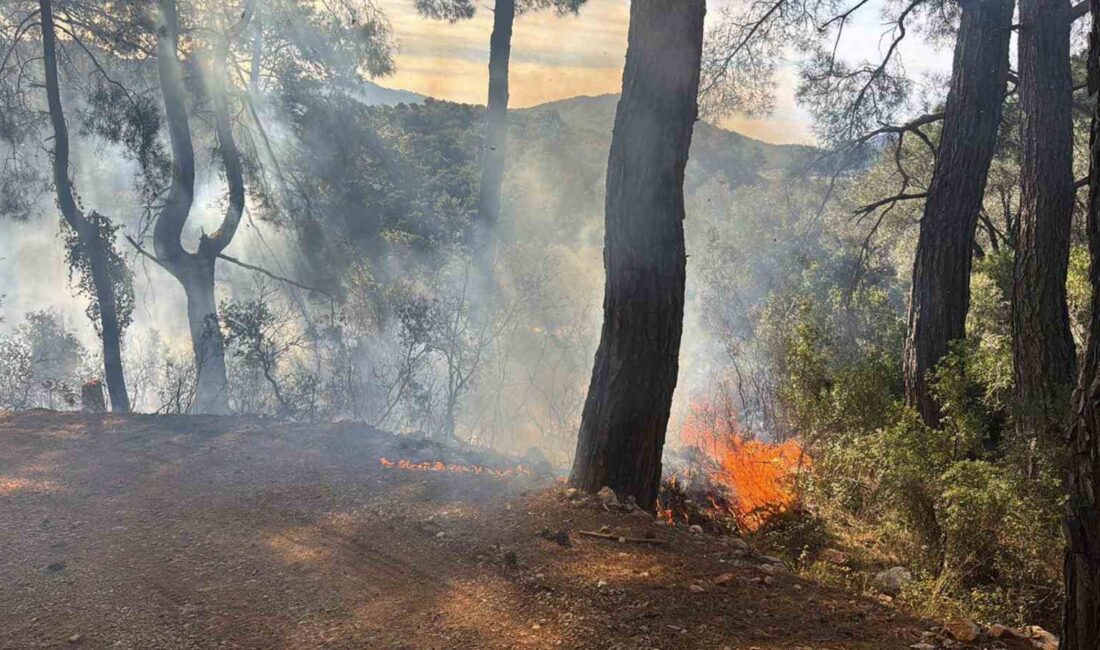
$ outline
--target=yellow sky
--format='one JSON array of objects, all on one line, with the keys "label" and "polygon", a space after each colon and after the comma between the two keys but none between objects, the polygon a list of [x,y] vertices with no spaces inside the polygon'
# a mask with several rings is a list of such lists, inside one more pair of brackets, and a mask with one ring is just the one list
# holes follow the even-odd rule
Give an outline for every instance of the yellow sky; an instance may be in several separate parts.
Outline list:
[{"label": "yellow sky", "polygon": [[[552,10],[518,17],[514,28],[510,75],[511,107],[525,107],[572,96],[617,93],[620,87],[627,35],[629,0],[588,0],[578,16],[557,17]],[[380,81],[385,86],[410,90],[442,99],[470,103],[486,102],[488,44],[492,24],[491,3],[483,2],[473,19],[453,24],[426,20],[415,13],[413,0],[378,0],[379,4],[388,15],[398,41],[397,73]],[[806,142],[811,139],[806,120],[794,108],[792,84],[779,84],[779,111],[765,119],[730,118],[724,125],[750,136],[773,142]]]}]

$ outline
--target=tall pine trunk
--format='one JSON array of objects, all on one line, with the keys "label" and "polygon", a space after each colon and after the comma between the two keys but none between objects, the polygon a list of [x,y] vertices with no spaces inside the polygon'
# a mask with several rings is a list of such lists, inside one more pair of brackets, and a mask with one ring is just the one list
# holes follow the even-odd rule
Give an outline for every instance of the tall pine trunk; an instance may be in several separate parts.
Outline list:
[{"label": "tall pine trunk", "polygon": [[1064,418],[1075,379],[1076,352],[1070,328],[1066,295],[1066,285],[1075,190],[1073,172],[1073,88],[1070,56],[1071,0],[1020,0],[1019,65],[1019,92],[1022,117],[1021,202],[1017,233],[1012,305],[1015,379],[1019,412],[1016,428],[1024,439],[1036,440],[1049,452],[1064,447]]},{"label": "tall pine trunk", "polygon": [[[1100,508],[1098,501],[1100,490],[1100,105],[1093,103],[1089,155],[1090,162],[1087,225],[1091,263],[1089,276],[1092,290],[1090,324],[1083,364],[1074,395],[1069,435],[1069,457],[1068,492],[1065,526],[1067,549],[1064,566],[1066,597],[1061,650],[1094,650],[1100,637]],[[1089,94],[1095,96],[1100,89],[1100,0],[1091,0],[1092,25],[1088,67]]]},{"label": "tall pine trunk", "polygon": [[683,319],[686,264],[683,222],[685,216],[683,181],[696,116],[705,5],[705,0],[635,0],[631,3],[628,45],[622,92],[616,113],[608,167],[605,206],[605,282],[604,323],[582,419],[571,477],[572,485],[592,492],[608,485],[621,496],[634,496],[641,507],[653,507],[661,478],[661,458],[677,374]]},{"label": "tall pine trunk", "polygon": [[483,150],[477,221],[473,226],[473,234],[478,253],[491,257],[494,253],[492,246],[501,210],[501,195],[504,175],[507,140],[507,113],[509,97],[509,68],[512,34],[516,11],[515,0],[496,0],[490,46],[488,98]]},{"label": "tall pine trunk", "polygon": [[121,353],[122,329],[119,322],[116,291],[110,273],[105,242],[97,224],[89,221],[76,202],[68,175],[69,157],[69,135],[61,101],[57,65],[55,25],[50,0],[39,0],[47,99],[50,118],[54,133],[53,175],[58,204],[65,220],[75,233],[83,256],[88,260],[96,301],[98,305],[100,336],[103,348],[104,370],[112,411],[119,413],[129,413],[130,405],[124,375]]},{"label": "tall pine trunk", "polygon": [[906,401],[930,427],[939,425],[940,411],[932,395],[929,374],[949,350],[950,343],[964,337],[970,294],[969,282],[977,221],[992,160],[1006,87],[1014,0],[960,0],[962,14],[955,47],[952,76],[945,108],[945,118],[934,171],[921,223],[913,273],[904,369]]}]

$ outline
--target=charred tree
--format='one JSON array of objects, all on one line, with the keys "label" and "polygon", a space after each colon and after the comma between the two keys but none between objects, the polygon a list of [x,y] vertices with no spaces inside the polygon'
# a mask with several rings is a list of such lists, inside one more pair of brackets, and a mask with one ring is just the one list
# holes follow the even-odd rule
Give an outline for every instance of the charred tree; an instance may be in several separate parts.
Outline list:
[{"label": "charred tree", "polygon": [[[1089,159],[1089,192],[1086,224],[1090,250],[1091,316],[1086,348],[1076,390],[1073,396],[1069,438],[1068,496],[1065,519],[1067,548],[1064,566],[1066,597],[1061,648],[1065,650],[1092,650],[1100,636],[1100,476],[1100,107],[1094,103],[1090,134]],[[1100,0],[1091,0],[1092,25],[1088,66],[1089,95],[1095,96],[1100,89]]]},{"label": "charred tree", "polygon": [[215,298],[215,266],[218,258],[234,237],[242,215],[245,196],[241,160],[233,138],[224,83],[228,41],[222,39],[215,48],[210,92],[217,140],[229,189],[228,206],[219,229],[209,235],[203,234],[196,252],[186,251],[181,242],[181,236],[192,206],[195,176],[195,162],[181,68],[177,55],[178,30],[175,0],[160,0],[163,24],[157,30],[157,66],[172,152],[172,180],[169,193],[154,226],[154,245],[157,261],[181,283],[187,297],[187,313],[197,373],[197,386],[192,411],[199,413],[229,414],[224,340],[220,329]]},{"label": "charred tree", "polygon": [[685,295],[686,259],[683,226],[685,214],[683,190],[684,173],[696,117],[705,6],[705,0],[634,0],[631,6],[627,57],[610,150],[605,203],[605,293],[603,326],[581,424],[571,478],[572,485],[592,492],[608,485],[622,497],[632,495],[643,508],[653,507],[659,487],[662,451],[677,377]]},{"label": "charred tree", "polygon": [[74,233],[80,256],[85,257],[85,264],[90,275],[98,319],[98,328],[103,348],[104,370],[112,411],[119,413],[128,413],[130,408],[121,355],[121,341],[123,326],[120,318],[118,297],[110,258],[112,230],[104,218],[88,218],[77,203],[68,174],[70,145],[67,125],[61,102],[57,61],[55,24],[50,0],[39,0],[46,90],[49,114],[54,134],[53,177],[57,201],[63,217]]},{"label": "charred tree", "polygon": [[931,393],[929,374],[947,353],[951,342],[963,338],[970,297],[969,279],[975,240],[975,230],[994,150],[1006,89],[1014,0],[959,0],[962,12],[954,53],[953,68],[935,167],[921,223],[913,273],[904,367],[906,401],[930,427],[939,425],[940,411]]}]

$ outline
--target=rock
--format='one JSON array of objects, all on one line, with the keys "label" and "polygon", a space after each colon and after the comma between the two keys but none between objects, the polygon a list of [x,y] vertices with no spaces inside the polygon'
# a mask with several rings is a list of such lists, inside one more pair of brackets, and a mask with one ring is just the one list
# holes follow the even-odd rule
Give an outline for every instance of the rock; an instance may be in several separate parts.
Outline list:
[{"label": "rock", "polygon": [[905,567],[897,566],[875,574],[871,583],[874,588],[881,592],[891,596],[899,596],[904,586],[914,581],[912,575]]},{"label": "rock", "polygon": [[62,561],[50,563],[46,568],[47,572],[58,572],[66,568],[66,563]]},{"label": "rock", "polygon": [[714,584],[718,586],[725,586],[730,584],[734,582],[736,578],[735,574],[727,572],[720,575],[714,580]]},{"label": "rock", "polygon": [[689,527],[689,532],[693,534],[700,535],[704,532],[701,526],[697,524],[694,524]]},{"label": "rock", "polygon": [[571,547],[571,541],[568,532],[564,530],[558,530],[547,538],[562,547]]},{"label": "rock", "polygon": [[603,505],[610,507],[619,505],[618,499],[614,491],[609,486],[605,486],[599,490],[596,495],[597,497]]},{"label": "rock", "polygon": [[689,590],[694,593],[701,593],[705,591],[705,589],[702,585],[696,584],[692,584],[689,586]]},{"label": "rock", "polygon": [[1027,626],[1022,629],[1023,635],[1030,640],[1033,647],[1039,650],[1058,650],[1059,644],[1058,638],[1051,633],[1038,626]]},{"label": "rock", "polygon": [[952,620],[945,623],[944,628],[949,635],[956,640],[967,643],[977,641],[981,635],[981,627],[972,620]]},{"label": "rock", "polygon": [[76,644],[81,642],[82,638],[82,634],[73,634],[72,636],[68,637],[67,641],[71,644]]},{"label": "rock", "polygon": [[572,500],[578,496],[579,490],[571,487],[566,489],[563,494],[566,500]]},{"label": "rock", "polygon": [[748,553],[750,549],[747,543],[742,538],[734,537],[729,539],[729,544],[734,547],[735,550],[739,552]]}]

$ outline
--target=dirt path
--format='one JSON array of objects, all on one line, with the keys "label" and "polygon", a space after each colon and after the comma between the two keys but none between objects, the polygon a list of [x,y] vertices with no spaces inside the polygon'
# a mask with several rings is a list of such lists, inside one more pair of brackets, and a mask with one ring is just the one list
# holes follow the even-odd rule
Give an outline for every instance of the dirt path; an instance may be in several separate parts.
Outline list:
[{"label": "dirt path", "polygon": [[[358,425],[294,425],[250,419],[92,416],[38,412],[0,416],[0,648],[62,647],[153,648],[639,648],[880,649],[907,648],[920,639],[920,624],[870,602],[781,575],[769,580],[722,539],[663,528],[640,517],[569,505],[548,478],[388,469],[378,459],[467,463],[483,460],[469,454],[386,435]],[[567,548],[539,536],[540,530],[597,530],[606,524],[618,535],[655,535],[671,542],[663,547],[577,538]]]}]

